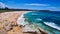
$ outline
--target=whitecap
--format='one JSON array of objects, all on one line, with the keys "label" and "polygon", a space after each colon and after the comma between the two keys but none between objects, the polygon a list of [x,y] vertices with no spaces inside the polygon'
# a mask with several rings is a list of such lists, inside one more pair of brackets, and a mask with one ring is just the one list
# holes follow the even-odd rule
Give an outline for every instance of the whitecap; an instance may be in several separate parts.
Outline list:
[{"label": "whitecap", "polygon": [[56,23],[50,22],[44,22],[45,24],[56,29],[60,30],[60,27],[55,24]]},{"label": "whitecap", "polygon": [[33,13],[31,14],[33,15],[37,15],[39,14]]},{"label": "whitecap", "polygon": [[42,21],[42,19],[38,18],[35,20]]}]

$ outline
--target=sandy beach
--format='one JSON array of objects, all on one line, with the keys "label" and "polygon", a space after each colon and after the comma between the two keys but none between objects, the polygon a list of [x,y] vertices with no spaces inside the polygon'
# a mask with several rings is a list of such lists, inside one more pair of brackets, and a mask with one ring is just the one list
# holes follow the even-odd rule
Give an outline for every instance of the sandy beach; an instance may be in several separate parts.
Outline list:
[{"label": "sandy beach", "polygon": [[[0,34],[32,34],[30,33],[32,31],[32,33],[35,33],[36,34],[36,33],[39,33],[40,34],[42,32],[44,33],[43,31],[40,32],[40,31],[35,32],[35,29],[33,30],[29,28],[27,28],[27,27],[25,28],[25,27],[22,28],[22,27],[19,26],[17,23],[17,21],[18,19],[22,14],[27,13],[27,11],[14,11],[14,12],[4,12],[4,13],[0,13]],[[30,32],[27,32],[27,33],[23,33],[23,30],[30,31]],[[28,30],[25,29],[28,29]],[[25,25],[26,26],[26,25]],[[29,26],[28,27],[29,27]],[[29,29],[30,29],[30,30]],[[34,31],[34,32],[33,31]],[[45,33],[46,34],[46,33]]]},{"label": "sandy beach", "polygon": [[0,34],[6,34],[4,33],[9,34],[23,34],[22,31],[22,27],[21,29],[18,25],[17,27],[17,20],[19,16],[25,12],[27,11],[15,11],[13,12],[8,12],[0,13]]}]

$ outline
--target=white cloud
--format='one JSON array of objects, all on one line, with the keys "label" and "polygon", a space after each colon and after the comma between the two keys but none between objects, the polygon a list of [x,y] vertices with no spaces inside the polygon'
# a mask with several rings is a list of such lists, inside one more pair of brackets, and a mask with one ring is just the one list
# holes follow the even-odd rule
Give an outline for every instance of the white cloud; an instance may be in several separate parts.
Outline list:
[{"label": "white cloud", "polygon": [[0,8],[4,8],[8,6],[4,4],[5,3],[0,2]]},{"label": "white cloud", "polygon": [[24,5],[35,6],[51,6],[48,4],[26,4]]},{"label": "white cloud", "polygon": [[48,7],[46,8],[56,9],[58,7]]}]

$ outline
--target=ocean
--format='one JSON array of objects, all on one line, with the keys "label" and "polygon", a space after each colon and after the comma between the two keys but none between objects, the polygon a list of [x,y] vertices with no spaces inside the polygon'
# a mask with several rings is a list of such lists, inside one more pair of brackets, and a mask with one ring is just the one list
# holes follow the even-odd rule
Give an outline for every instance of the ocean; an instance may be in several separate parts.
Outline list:
[{"label": "ocean", "polygon": [[26,21],[31,24],[33,24],[37,27],[39,27],[43,29],[43,30],[49,34],[60,34],[60,11],[34,11],[24,14],[25,21]]}]

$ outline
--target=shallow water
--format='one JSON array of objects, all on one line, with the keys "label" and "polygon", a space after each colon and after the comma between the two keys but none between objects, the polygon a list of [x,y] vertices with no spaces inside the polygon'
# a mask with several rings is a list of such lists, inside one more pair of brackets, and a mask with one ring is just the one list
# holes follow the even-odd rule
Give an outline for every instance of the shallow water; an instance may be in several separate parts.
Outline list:
[{"label": "shallow water", "polygon": [[60,34],[60,12],[52,12],[54,11],[48,12],[37,11],[33,12],[35,11],[31,12],[26,14],[24,14],[25,21],[30,22],[28,23],[36,25],[37,28],[37,26],[43,29],[45,30],[43,31],[45,31],[49,34]]}]

